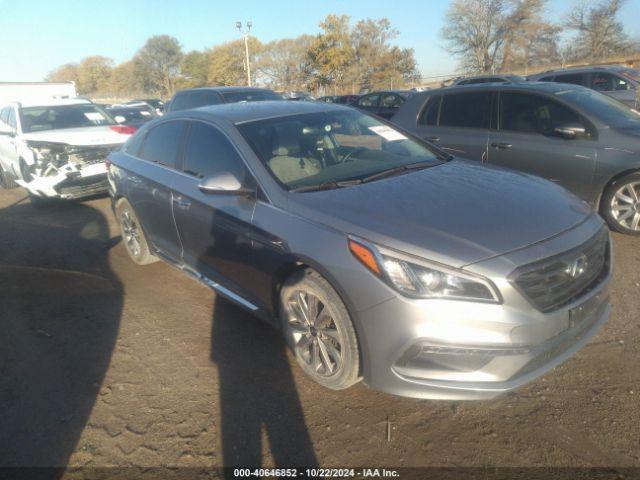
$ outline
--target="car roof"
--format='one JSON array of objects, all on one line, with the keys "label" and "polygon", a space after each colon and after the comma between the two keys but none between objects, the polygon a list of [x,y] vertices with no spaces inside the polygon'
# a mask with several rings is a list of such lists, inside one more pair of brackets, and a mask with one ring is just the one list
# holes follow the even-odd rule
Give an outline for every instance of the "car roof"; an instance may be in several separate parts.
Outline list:
[{"label": "car roof", "polygon": [[266,91],[271,92],[271,90],[264,88],[259,87],[237,86],[220,86],[216,87],[199,87],[177,91],[175,95],[187,92],[198,91],[212,91],[222,93],[232,92],[255,91]]},{"label": "car roof", "polygon": [[548,70],[537,74],[530,75],[529,77],[537,77],[551,75],[556,74],[560,74],[583,73],[595,71],[617,71],[629,68],[622,65],[593,65],[591,66],[584,66],[568,67],[557,69]]},{"label": "car roof", "polygon": [[19,102],[10,102],[14,104],[19,104],[22,108],[29,107],[41,107],[56,106],[69,105],[90,104],[94,103],[90,101],[85,99],[76,98],[70,99],[39,99],[29,99]]},{"label": "car roof", "polygon": [[234,124],[292,115],[343,110],[350,110],[350,107],[323,102],[287,102],[274,100],[270,101],[220,104],[202,107],[194,109],[172,112],[162,117],[167,119],[173,117],[196,116],[200,118],[207,118],[213,120],[221,120],[230,122]]},{"label": "car roof", "polygon": [[555,93],[559,91],[565,91],[569,89],[581,89],[585,88],[579,85],[552,82],[529,81],[525,82],[513,82],[515,83],[499,82],[464,85],[454,85],[421,92],[417,92],[413,95],[418,96],[432,95],[440,93],[446,93],[458,90],[466,92],[474,90],[520,90],[542,91],[550,93]]}]

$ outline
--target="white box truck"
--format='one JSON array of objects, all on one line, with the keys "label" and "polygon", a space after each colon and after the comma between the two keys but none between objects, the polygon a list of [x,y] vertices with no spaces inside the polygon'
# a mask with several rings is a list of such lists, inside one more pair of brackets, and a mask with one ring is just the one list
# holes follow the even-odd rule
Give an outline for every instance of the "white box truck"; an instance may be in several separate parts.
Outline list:
[{"label": "white box truck", "polygon": [[39,100],[64,99],[71,99],[77,97],[75,82],[0,82],[0,105],[12,102],[22,102],[26,101],[33,103]]}]

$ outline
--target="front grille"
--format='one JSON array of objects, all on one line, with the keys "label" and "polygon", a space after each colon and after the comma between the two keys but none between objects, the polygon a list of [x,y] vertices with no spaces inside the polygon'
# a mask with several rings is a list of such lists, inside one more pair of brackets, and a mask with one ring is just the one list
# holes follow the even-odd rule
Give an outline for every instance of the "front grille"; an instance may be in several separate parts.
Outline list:
[{"label": "front grille", "polygon": [[55,189],[62,198],[73,199],[83,198],[104,193],[108,191],[108,182],[105,175],[96,180],[95,176],[84,179],[67,179],[56,186]]},{"label": "front grille", "polygon": [[535,306],[543,312],[548,312],[565,306],[597,286],[608,275],[610,260],[609,235],[604,228],[584,244],[577,248],[556,256],[518,268],[510,276],[511,283]]},{"label": "front grille", "polygon": [[114,144],[110,145],[84,146],[67,146],[64,152],[68,155],[68,160],[87,165],[104,162],[109,154],[114,150],[120,148],[121,144]]}]

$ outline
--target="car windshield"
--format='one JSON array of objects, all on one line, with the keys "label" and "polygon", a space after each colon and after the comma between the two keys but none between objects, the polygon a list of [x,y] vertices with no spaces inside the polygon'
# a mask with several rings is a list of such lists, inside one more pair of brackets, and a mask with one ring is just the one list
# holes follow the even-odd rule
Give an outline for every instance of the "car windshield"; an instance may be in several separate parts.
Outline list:
[{"label": "car windshield", "polygon": [[637,82],[640,82],[640,72],[634,69],[629,68],[625,68],[620,70],[620,73],[624,76],[633,80]]},{"label": "car windshield", "polygon": [[592,90],[584,88],[576,88],[560,91],[555,93],[556,95],[566,99],[590,113],[608,125],[615,128],[636,128],[640,127],[640,112],[630,108],[622,103],[608,96]]},{"label": "car windshield", "polygon": [[407,137],[401,132],[365,114],[350,110],[305,114],[275,118],[238,124],[238,128],[260,159],[283,186],[290,190],[311,190],[315,188],[337,188],[346,185],[339,182],[357,183],[381,178],[387,174],[401,173],[410,169],[433,166],[441,163],[446,159],[431,151],[426,145]]},{"label": "car windshield", "polygon": [[24,133],[36,132],[40,131],[108,125],[115,125],[116,123],[112,117],[101,108],[93,104],[78,104],[74,105],[40,106],[23,108],[20,112],[21,126]]},{"label": "car windshield", "polygon": [[221,93],[226,103],[247,102],[259,101],[278,100],[282,100],[282,97],[270,91],[238,91],[234,92],[225,92]]}]

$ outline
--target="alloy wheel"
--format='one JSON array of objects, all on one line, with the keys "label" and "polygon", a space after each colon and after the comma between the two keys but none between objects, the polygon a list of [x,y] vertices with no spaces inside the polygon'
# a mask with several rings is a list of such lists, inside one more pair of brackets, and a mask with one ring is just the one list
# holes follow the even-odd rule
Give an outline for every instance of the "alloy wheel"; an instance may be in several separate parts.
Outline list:
[{"label": "alloy wheel", "polygon": [[287,300],[288,313],[287,320],[287,327],[292,338],[296,353],[313,373],[322,377],[330,377],[339,372],[343,364],[342,347],[343,342],[342,337],[329,310],[320,299],[311,293],[297,289]]},{"label": "alloy wheel", "polygon": [[121,225],[124,238],[125,244],[130,252],[135,258],[141,255],[140,237],[140,233],[138,224],[132,216],[129,210],[125,209],[121,215]]},{"label": "alloy wheel", "polygon": [[616,191],[611,200],[611,215],[620,226],[635,231],[640,231],[640,182],[630,182],[623,185]]}]

